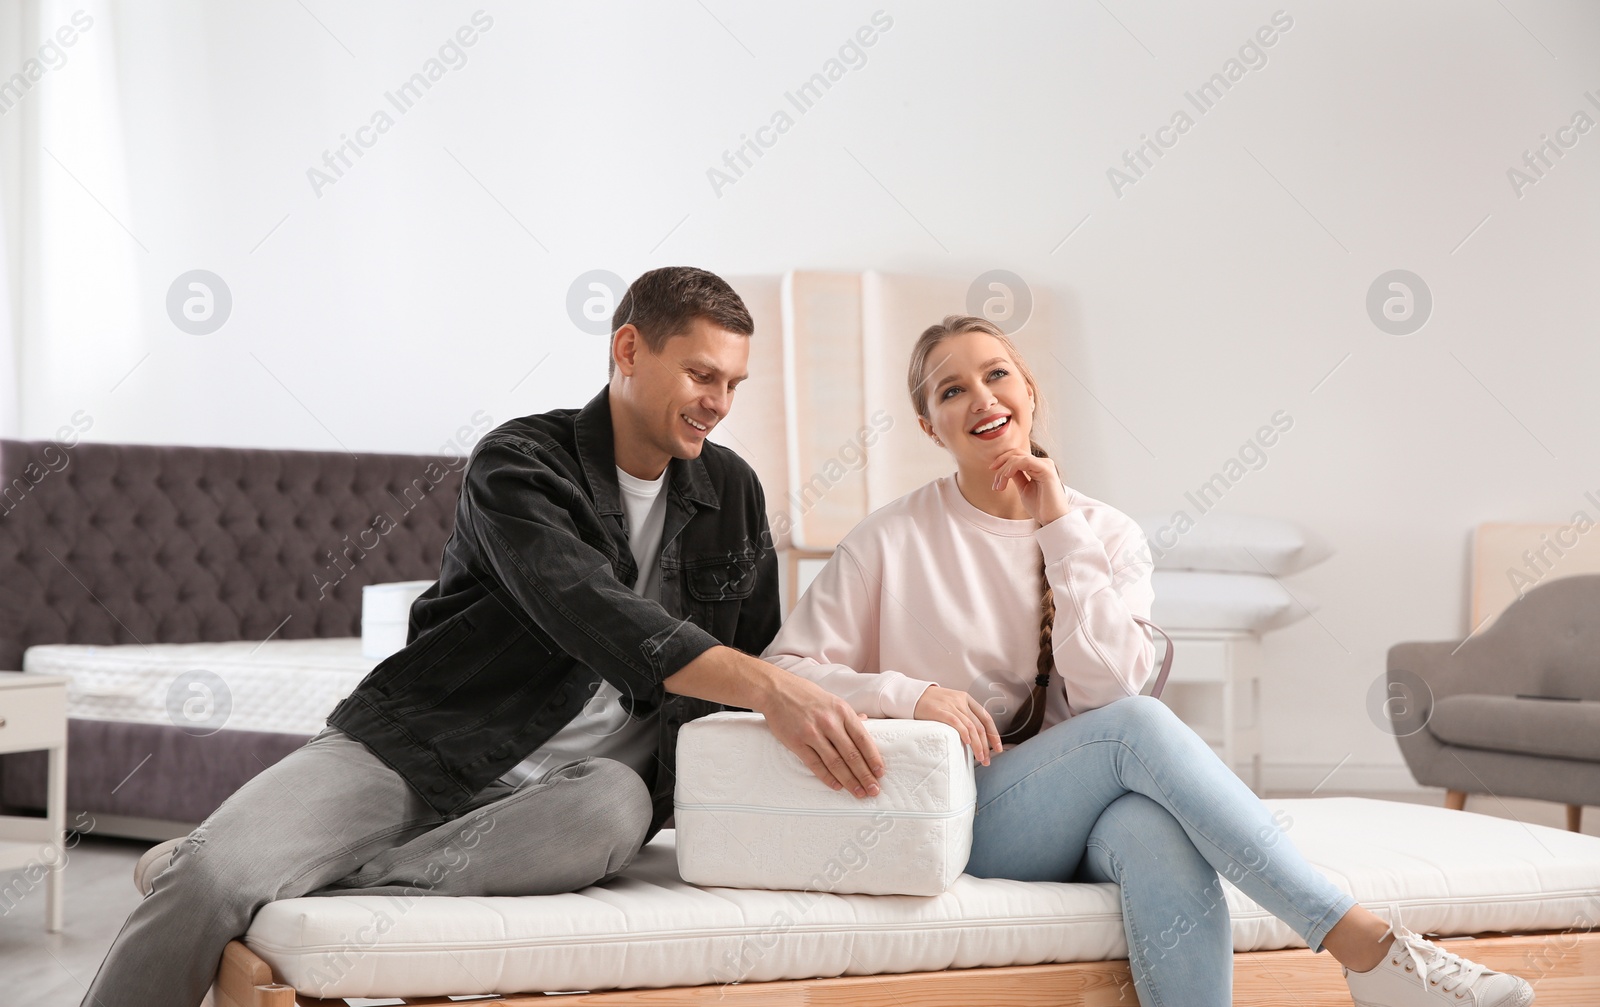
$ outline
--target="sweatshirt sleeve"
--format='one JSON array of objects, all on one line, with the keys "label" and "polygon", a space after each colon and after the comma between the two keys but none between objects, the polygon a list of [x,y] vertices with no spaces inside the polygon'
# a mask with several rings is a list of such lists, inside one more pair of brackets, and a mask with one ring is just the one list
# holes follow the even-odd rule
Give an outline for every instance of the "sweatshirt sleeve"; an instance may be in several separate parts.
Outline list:
[{"label": "sweatshirt sleeve", "polygon": [[1142,529],[1128,518],[1125,532],[1104,543],[1091,529],[1079,506],[1036,531],[1057,608],[1052,634],[1055,666],[1066,689],[1068,710],[1073,716],[1140,693],[1154,670],[1156,648],[1148,630],[1132,620],[1134,615],[1149,620],[1154,594],[1151,579],[1152,562]]},{"label": "sweatshirt sleeve", "polygon": [[934,682],[914,679],[894,670],[867,672],[856,670],[875,666],[881,581],[869,577],[857,557],[842,542],[799,600],[761,657],[780,668],[801,676],[848,701],[856,712],[879,718],[914,719],[914,709],[924,690]]}]

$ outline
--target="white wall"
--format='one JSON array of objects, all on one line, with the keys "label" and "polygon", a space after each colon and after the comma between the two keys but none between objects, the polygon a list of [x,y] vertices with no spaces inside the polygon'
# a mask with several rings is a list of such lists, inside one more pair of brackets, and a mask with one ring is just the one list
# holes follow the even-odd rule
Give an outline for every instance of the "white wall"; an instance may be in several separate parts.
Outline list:
[{"label": "white wall", "polygon": [[[1395,744],[1368,720],[1363,700],[1393,642],[1464,634],[1468,530],[1484,519],[1566,520],[1600,484],[1592,376],[1599,370],[1600,130],[1592,130],[1520,196],[1506,172],[1581,109],[1600,122],[1600,9],[1587,2],[1094,3],[702,3],[481,4],[494,26],[345,175],[318,195],[306,174],[481,7],[475,4],[145,2],[112,6],[82,2],[97,22],[21,106],[21,115],[51,114],[51,96],[97,92],[121,117],[120,135],[92,128],[99,114],[55,114],[53,158],[8,150],[7,218],[34,222],[21,247],[49,254],[10,266],[21,305],[23,437],[47,437],[80,409],[92,416],[91,439],[386,451],[435,451],[481,408],[495,420],[584,401],[604,382],[605,337],[581,334],[565,312],[568,285],[592,268],[631,277],[658,264],[692,263],[732,275],[808,267],[932,272],[962,277],[1008,268],[1053,297],[1059,386],[1080,397],[1054,411],[1087,421],[1053,433],[1069,483],[1128,511],[1174,510],[1280,408],[1295,424],[1221,506],[1302,521],[1332,540],[1339,554],[1286,583],[1322,601],[1317,615],[1267,638],[1268,785],[1313,785],[1344,760],[1327,789],[1408,782]],[[716,192],[706,173],[879,10],[893,21],[851,69],[735,183]],[[1433,318],[1408,337],[1381,333],[1365,312],[1369,284],[1397,267],[1422,275],[1434,295]],[[164,311],[171,280],[195,267],[219,273],[235,298],[229,321],[210,336],[181,333]],[[1185,99],[1281,8],[1294,24],[1203,117]],[[1142,179],[1115,194],[1106,170],[1182,107],[1198,120]],[[100,272],[131,262],[129,307],[107,309]],[[28,36],[3,33],[11,68],[57,23],[49,5]],[[87,85],[97,73],[116,81],[110,98]]]}]

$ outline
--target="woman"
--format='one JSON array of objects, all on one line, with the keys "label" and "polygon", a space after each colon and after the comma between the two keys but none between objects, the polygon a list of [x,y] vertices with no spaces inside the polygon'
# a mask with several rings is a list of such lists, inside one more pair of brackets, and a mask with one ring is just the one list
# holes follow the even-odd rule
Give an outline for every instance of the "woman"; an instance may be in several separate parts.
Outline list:
[{"label": "woman", "polygon": [[[1461,958],[1364,909],[1302,858],[1263,804],[1198,736],[1157,699],[1139,694],[1154,667],[1155,644],[1133,617],[1149,618],[1153,596],[1145,536],[1127,515],[1065,487],[1054,463],[1030,437],[1040,393],[1027,365],[1003,331],[979,317],[950,316],[923,332],[912,353],[907,383],[922,430],[954,457],[956,470],[873,512],[845,537],[762,657],[847,699],[859,715],[935,720],[951,725],[975,753],[977,797],[969,875],[1012,879],[1118,883],[1135,987],[1141,1004],[1231,1004],[1233,937],[1218,872],[1300,934],[1315,953],[1325,948],[1339,960],[1356,1003],[1376,1007],[1451,1003],[1485,1007],[1522,1007],[1533,999],[1528,983]],[[1014,738],[1023,739],[1036,723],[1036,735],[1004,745],[999,731],[1020,724]],[[1042,707],[1027,691],[1044,684]]]}]

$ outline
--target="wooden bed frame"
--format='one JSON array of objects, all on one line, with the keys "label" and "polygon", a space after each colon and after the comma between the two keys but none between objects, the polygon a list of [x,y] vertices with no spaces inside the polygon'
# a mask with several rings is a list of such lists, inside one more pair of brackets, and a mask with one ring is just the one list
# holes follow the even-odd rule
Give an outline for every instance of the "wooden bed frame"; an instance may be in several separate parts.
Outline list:
[{"label": "wooden bed frame", "polygon": [[[636,989],[594,993],[526,993],[461,1002],[436,997],[404,998],[404,1004],[449,1007],[462,1003],[484,1003],[500,1007],[547,1007],[559,996],[562,1003],[590,1007],[703,1007],[712,1003],[743,1007],[963,1007],[1131,1007],[1137,1003],[1127,960],[1104,961],[669,988]],[[1536,1007],[1589,1007],[1600,1002],[1600,931],[1575,929],[1518,934],[1482,933],[1471,937],[1429,938],[1492,969],[1520,975],[1535,986]],[[1351,1007],[1352,1001],[1336,958],[1303,948],[1235,954],[1234,1004],[1248,1007]],[[270,967],[238,940],[226,946],[214,992],[216,1007],[345,1007],[347,1001],[312,998],[276,981]]]}]

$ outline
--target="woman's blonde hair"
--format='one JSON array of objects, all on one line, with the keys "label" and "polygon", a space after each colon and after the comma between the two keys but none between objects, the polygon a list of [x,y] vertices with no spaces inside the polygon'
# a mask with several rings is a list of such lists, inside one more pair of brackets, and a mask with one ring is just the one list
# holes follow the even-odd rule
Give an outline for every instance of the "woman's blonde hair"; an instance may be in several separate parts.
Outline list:
[{"label": "woman's blonde hair", "polygon": [[[938,323],[924,330],[913,347],[907,375],[907,385],[914,409],[919,418],[931,422],[927,386],[930,377],[927,373],[928,362],[938,344],[949,337],[972,332],[982,332],[992,336],[1002,343],[1033,395],[1036,415],[1044,403],[1032,371],[1007,334],[995,324],[981,317],[966,315],[947,315]],[[1055,605],[1041,553],[1039,570],[1042,598],[1037,675],[1048,676],[1053,667],[1053,624],[1055,616]],[[1032,455],[1043,458],[1049,457],[1044,448],[1030,435],[1029,447]],[[1007,725],[997,725],[1002,734],[1007,732]]]}]

